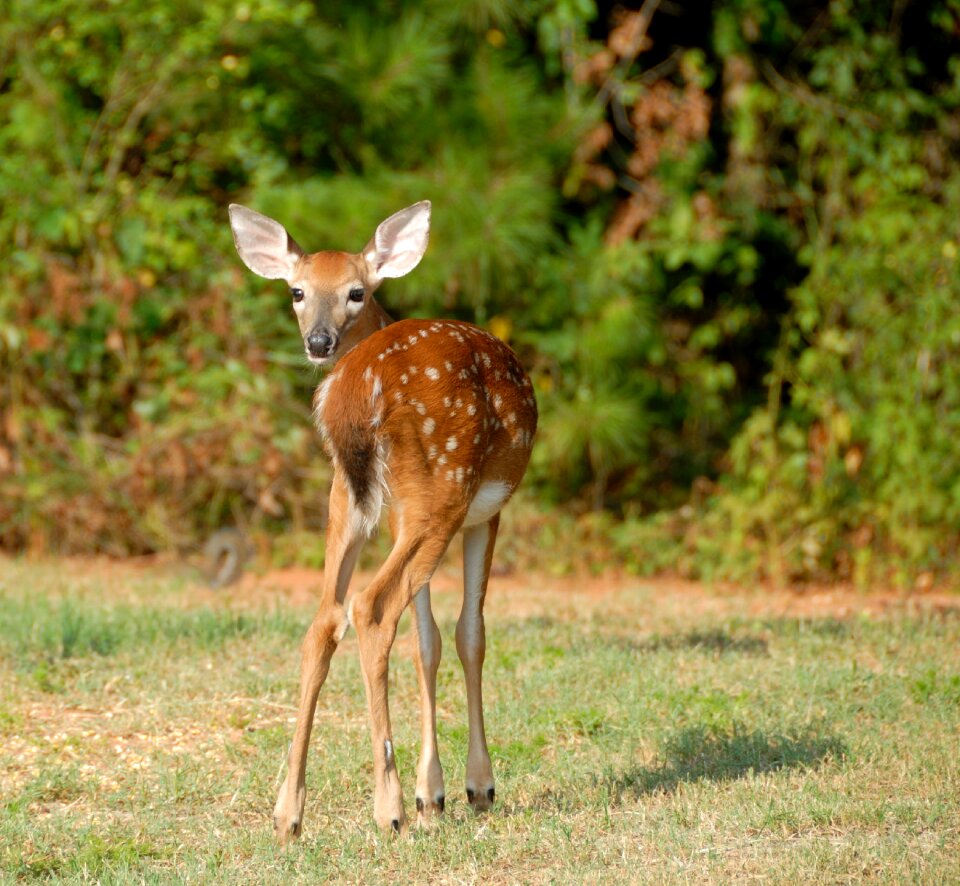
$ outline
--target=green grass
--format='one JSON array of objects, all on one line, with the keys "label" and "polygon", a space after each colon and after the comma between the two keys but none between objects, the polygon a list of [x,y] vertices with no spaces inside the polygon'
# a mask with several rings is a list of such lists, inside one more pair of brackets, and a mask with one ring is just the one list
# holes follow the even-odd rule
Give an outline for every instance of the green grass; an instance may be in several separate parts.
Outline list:
[{"label": "green grass", "polygon": [[[310,764],[305,838],[285,853],[274,845],[269,823],[295,706],[299,641],[313,613],[281,593],[211,593],[174,574],[0,561],[0,880],[281,883],[337,879],[362,882],[735,882],[759,877],[775,882],[960,882],[960,614],[893,607],[886,615],[809,618],[776,615],[759,594],[672,593],[669,584],[625,583],[604,597],[551,590],[549,579],[492,588],[484,695],[499,798],[493,814],[477,818],[468,809],[462,790],[466,736],[463,686],[451,637],[458,600],[449,590],[434,593],[446,650],[439,677],[439,733],[448,791],[447,815],[438,829],[398,841],[372,825],[372,782],[362,684],[352,635],[342,644],[321,697]],[[391,669],[391,700],[401,774],[411,815],[418,705],[408,640],[400,637]]]}]

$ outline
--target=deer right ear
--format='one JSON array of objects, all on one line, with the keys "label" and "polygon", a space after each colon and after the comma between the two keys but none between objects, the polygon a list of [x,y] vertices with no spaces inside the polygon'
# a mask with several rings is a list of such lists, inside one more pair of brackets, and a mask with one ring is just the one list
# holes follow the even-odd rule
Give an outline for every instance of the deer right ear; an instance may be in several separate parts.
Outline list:
[{"label": "deer right ear", "polygon": [[256,274],[267,279],[288,279],[292,276],[296,263],[304,253],[281,224],[270,218],[241,205],[229,204],[229,215],[236,248],[245,265]]},{"label": "deer right ear", "polygon": [[364,251],[364,256],[371,273],[376,279],[401,277],[414,269],[420,261],[427,247],[430,228],[431,202],[424,200],[396,212],[379,225],[372,239]]}]

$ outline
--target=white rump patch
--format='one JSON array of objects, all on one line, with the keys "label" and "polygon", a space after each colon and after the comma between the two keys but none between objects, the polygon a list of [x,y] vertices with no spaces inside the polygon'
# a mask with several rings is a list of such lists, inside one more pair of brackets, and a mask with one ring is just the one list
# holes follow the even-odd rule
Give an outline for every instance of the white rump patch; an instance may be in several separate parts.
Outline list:
[{"label": "white rump patch", "polygon": [[470,505],[463,523],[464,527],[474,526],[486,522],[502,509],[512,492],[510,485],[502,481],[488,481],[479,487]]}]

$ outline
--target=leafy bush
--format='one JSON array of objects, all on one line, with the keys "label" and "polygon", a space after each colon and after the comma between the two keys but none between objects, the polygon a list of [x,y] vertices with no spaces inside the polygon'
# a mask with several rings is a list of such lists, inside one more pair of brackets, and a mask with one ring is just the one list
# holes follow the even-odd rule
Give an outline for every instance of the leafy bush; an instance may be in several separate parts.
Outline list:
[{"label": "leafy bush", "polygon": [[956,376],[960,65],[952,44],[960,12],[954,0],[925,5],[847,1],[822,10],[772,0],[726,0],[693,17],[680,7],[605,10],[579,0],[372,3],[191,0],[17,1],[0,19],[0,238],[8,252],[0,293],[0,546],[127,552],[191,546],[223,523],[300,538],[322,525],[328,471],[308,419],[313,374],[302,370],[284,293],[247,275],[233,254],[224,207],[236,199],[282,219],[306,248],[360,248],[383,216],[423,196],[436,203],[430,253],[416,274],[385,287],[382,299],[395,314],[452,315],[477,320],[513,343],[533,373],[544,418],[531,474],[537,500],[566,510],[551,529],[530,515],[529,538],[583,539],[639,568],[722,578],[928,580],[955,563],[960,468],[954,455]]}]

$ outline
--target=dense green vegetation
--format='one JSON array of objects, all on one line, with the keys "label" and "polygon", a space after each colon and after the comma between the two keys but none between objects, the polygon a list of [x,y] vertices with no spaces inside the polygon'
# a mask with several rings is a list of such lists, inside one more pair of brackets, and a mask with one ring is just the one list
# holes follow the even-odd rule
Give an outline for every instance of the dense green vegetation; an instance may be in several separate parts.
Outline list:
[{"label": "dense green vegetation", "polygon": [[395,315],[450,315],[476,319],[512,342],[534,374],[544,420],[529,485],[539,503],[584,516],[577,527],[633,567],[712,577],[932,582],[956,566],[960,515],[960,264],[960,54],[960,3],[833,2],[829,5],[763,0],[623,8],[577,0],[286,3],[281,0],[13,0],[0,15],[0,230],[5,272],[0,285],[0,544],[7,548],[133,552],[194,545],[219,525],[310,530],[322,523],[326,469],[307,417],[312,374],[303,369],[285,292],[246,275],[232,250],[224,206],[238,200],[280,218],[307,248],[359,248],[382,216],[425,196],[435,205],[431,248],[416,274],[383,287],[382,300]]}]

